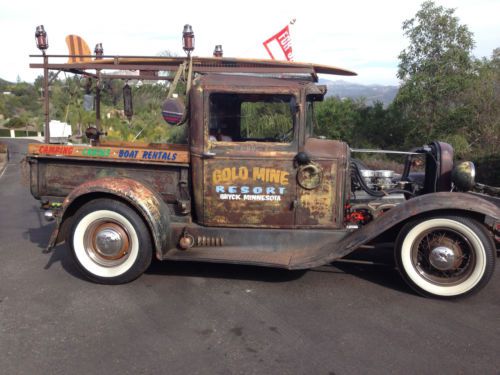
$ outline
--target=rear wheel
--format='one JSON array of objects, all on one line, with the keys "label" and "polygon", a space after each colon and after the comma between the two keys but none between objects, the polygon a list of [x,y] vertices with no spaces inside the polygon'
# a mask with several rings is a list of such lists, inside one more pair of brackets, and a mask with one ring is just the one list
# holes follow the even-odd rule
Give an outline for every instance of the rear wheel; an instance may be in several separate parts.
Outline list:
[{"label": "rear wheel", "polygon": [[477,291],[486,285],[493,273],[495,261],[494,243],[486,229],[478,222],[472,219],[452,216],[443,216],[415,220],[405,225],[401,231],[396,242],[396,262],[403,277],[414,290],[423,295],[444,298],[450,298],[468,295]]},{"label": "rear wheel", "polygon": [[81,271],[92,281],[108,284],[117,284],[129,282],[141,275],[147,268],[151,262],[152,254],[152,246],[149,232],[142,218],[130,207],[122,202],[110,199],[97,199],[86,204],[79,209],[76,214],[70,236],[71,249],[75,260]]}]

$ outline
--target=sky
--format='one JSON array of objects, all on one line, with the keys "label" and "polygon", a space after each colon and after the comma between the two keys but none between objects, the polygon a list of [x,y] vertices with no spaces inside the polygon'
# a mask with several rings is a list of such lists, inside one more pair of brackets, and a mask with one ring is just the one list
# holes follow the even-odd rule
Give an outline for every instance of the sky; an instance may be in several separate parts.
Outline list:
[{"label": "sky", "polygon": [[[156,55],[166,50],[178,55],[183,56],[181,37],[184,24],[191,24],[194,30],[196,47],[193,54],[197,56],[211,56],[215,45],[222,44],[225,57],[269,58],[262,43],[280,30],[292,20],[297,19],[291,30],[294,61],[312,62],[345,68],[357,72],[358,76],[341,79],[354,83],[367,84],[398,85],[397,74],[398,54],[408,45],[401,28],[403,21],[412,18],[418,10],[422,1],[404,0],[297,1],[293,0],[281,1],[262,0],[240,1],[195,0],[185,1],[123,1],[119,2],[90,0],[75,2],[62,1],[0,0],[0,40],[3,51],[0,61],[0,78],[14,82],[18,79],[30,82],[42,72],[29,68],[30,54],[39,54],[34,39],[36,25],[44,24],[50,42],[48,54],[68,54],[64,36],[70,34],[80,35],[86,40],[92,51],[96,43],[103,42],[104,54],[121,55]],[[436,0],[437,5],[456,9],[455,15],[474,33],[476,45],[473,53],[477,57],[490,57],[494,48],[500,47],[500,0]],[[324,77],[334,80],[339,77]]]}]

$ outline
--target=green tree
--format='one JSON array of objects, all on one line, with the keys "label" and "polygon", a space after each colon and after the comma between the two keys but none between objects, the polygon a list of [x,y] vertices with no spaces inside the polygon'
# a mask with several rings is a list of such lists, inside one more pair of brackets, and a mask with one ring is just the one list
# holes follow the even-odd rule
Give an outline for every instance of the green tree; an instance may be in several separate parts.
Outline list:
[{"label": "green tree", "polygon": [[467,132],[470,149],[474,152],[475,156],[480,155],[499,155],[500,151],[500,48],[496,48],[493,52],[491,59],[483,59],[476,62],[477,70],[476,78],[473,85],[464,93],[464,97],[469,101],[474,111],[474,116]]},{"label": "green tree", "polygon": [[332,139],[337,139],[356,144],[360,141],[354,137],[354,131],[355,125],[361,121],[360,109],[364,107],[364,100],[357,101],[350,99],[343,100],[335,97],[328,97],[322,102],[317,103],[316,108],[316,115],[318,126],[314,133]]},{"label": "green tree", "polygon": [[438,138],[450,137],[465,131],[473,118],[473,108],[463,93],[470,88],[473,83],[475,70],[474,60],[471,53],[474,46],[473,35],[465,25],[461,25],[458,18],[454,14],[454,9],[446,9],[437,5],[432,1],[425,1],[414,18],[407,20],[403,23],[404,34],[409,40],[409,46],[399,54],[399,63],[398,78],[403,82],[396,98],[396,104],[400,111],[408,134],[407,138],[414,144],[416,140],[421,143]]},{"label": "green tree", "polygon": [[354,124],[352,143],[357,147],[380,148],[385,149],[396,148],[400,147],[401,139],[400,128],[398,123],[393,121],[392,114],[390,109],[385,109],[382,102],[377,102],[372,106],[363,106],[358,109],[360,116],[358,123]]}]

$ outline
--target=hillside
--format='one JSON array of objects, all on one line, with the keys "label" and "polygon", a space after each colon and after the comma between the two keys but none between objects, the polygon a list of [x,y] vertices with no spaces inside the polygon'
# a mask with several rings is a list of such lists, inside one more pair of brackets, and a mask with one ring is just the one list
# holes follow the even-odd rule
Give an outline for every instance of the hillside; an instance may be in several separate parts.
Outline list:
[{"label": "hillside", "polygon": [[327,86],[328,90],[327,96],[335,96],[341,98],[349,98],[354,99],[363,98],[366,100],[366,104],[371,105],[377,101],[381,102],[386,106],[390,104],[394,99],[400,87],[396,86],[370,85],[364,85],[352,83],[340,80],[333,81],[322,79],[318,82]]},{"label": "hillside", "polygon": [[4,91],[6,87],[13,85],[13,83],[7,81],[0,78],[0,91]]}]

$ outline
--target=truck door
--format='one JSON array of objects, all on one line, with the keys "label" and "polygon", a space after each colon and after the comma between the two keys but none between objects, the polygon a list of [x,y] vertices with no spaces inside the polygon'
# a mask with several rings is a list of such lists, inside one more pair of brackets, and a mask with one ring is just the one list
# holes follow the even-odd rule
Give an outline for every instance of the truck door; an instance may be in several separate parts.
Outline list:
[{"label": "truck door", "polygon": [[203,155],[203,224],[213,226],[244,227],[294,227],[295,204],[297,189],[295,174],[294,161],[298,148],[298,122],[297,101],[298,93],[272,94],[243,92],[205,92],[204,99],[205,113],[209,113],[205,121],[205,143]]}]

